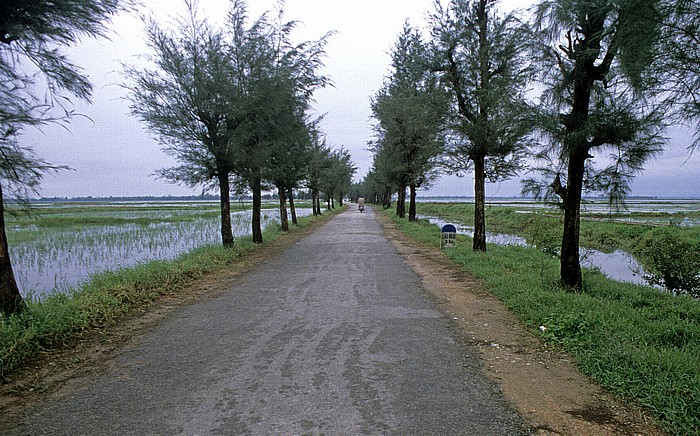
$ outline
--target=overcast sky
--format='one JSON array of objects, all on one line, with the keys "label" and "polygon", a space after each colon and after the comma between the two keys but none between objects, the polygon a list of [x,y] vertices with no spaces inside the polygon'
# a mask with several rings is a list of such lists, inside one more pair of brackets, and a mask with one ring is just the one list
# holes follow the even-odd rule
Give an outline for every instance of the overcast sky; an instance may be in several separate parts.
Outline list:
[{"label": "overcast sky", "polygon": [[[23,134],[22,142],[51,163],[70,166],[72,170],[45,176],[40,194],[47,197],[165,195],[198,195],[200,190],[174,185],[151,176],[157,169],[172,166],[174,161],[162,152],[156,140],[147,133],[139,121],[129,115],[128,102],[123,99],[125,92],[119,85],[123,80],[121,63],[139,64],[138,55],[148,52],[143,40],[143,25],[136,15],[125,15],[114,18],[110,39],[86,40],[68,51],[70,58],[84,69],[95,87],[92,105],[77,102],[75,109],[89,118],[75,118],[68,130],[50,126]],[[380,87],[389,67],[389,53],[405,21],[424,28],[433,5],[432,0],[286,0],[284,18],[301,22],[292,35],[297,42],[318,39],[330,30],[338,32],[328,40],[325,75],[331,76],[334,86],[316,92],[316,111],[325,114],[323,127],[329,145],[336,148],[344,147],[349,150],[358,169],[358,182],[371,166],[372,157],[366,145],[372,139],[370,98]],[[700,197],[700,152],[691,157],[686,149],[691,140],[688,130],[676,129],[672,133],[672,140],[663,156],[649,164],[643,174],[634,183],[632,195]],[[428,192],[435,195],[473,195],[472,178],[443,177]],[[183,0],[143,0],[159,21],[166,23],[185,8]],[[213,22],[222,23],[229,5],[229,0],[200,0],[200,10]],[[516,196],[521,189],[517,180],[487,186],[487,195]],[[248,4],[249,16],[254,17],[275,7],[275,0],[250,0]],[[527,6],[531,0],[502,1],[503,9]]]}]

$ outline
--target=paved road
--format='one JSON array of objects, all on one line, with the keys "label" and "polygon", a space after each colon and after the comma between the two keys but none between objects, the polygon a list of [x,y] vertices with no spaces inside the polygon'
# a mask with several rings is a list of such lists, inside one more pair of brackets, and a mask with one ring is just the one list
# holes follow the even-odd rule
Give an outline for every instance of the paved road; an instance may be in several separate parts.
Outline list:
[{"label": "paved road", "polygon": [[381,227],[369,209],[363,215],[353,209],[342,214],[274,259],[268,260],[241,277],[240,282],[224,294],[178,310],[117,357],[116,370],[101,375],[78,389],[56,394],[28,414],[23,426],[9,433],[40,434],[433,434],[510,435],[527,433],[519,417],[503,402],[493,384],[481,375],[473,351],[458,344],[449,320],[421,288],[419,280],[383,236]]}]

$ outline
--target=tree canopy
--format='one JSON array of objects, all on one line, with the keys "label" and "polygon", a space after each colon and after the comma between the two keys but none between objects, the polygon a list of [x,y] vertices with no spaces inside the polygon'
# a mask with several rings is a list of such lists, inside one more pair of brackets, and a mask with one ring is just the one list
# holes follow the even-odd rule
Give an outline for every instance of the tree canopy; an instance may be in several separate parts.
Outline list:
[{"label": "tree canopy", "polygon": [[659,40],[661,27],[656,14],[659,4],[657,0],[621,0],[613,2],[605,0],[558,0],[541,2],[536,8],[534,27],[538,37],[534,54],[544,89],[540,99],[538,124],[544,146],[538,156],[546,162],[540,171],[546,176],[542,184],[531,178],[525,183],[526,192],[542,193],[548,192],[559,197],[565,213],[561,255],[561,280],[566,287],[577,290],[583,288],[579,256],[580,205],[583,191],[606,192],[612,205],[623,199],[629,192],[630,181],[650,159],[661,152],[664,140],[660,135],[664,125],[662,107],[653,103],[658,95],[657,78],[661,73],[651,69],[655,44]]},{"label": "tree canopy", "polygon": [[131,84],[132,111],[144,121],[159,139],[165,151],[173,155],[181,163],[177,167],[161,170],[160,175],[169,180],[191,186],[218,187],[221,200],[222,237],[224,245],[232,244],[229,197],[231,178],[253,193],[252,235],[255,242],[262,243],[260,214],[262,189],[269,183],[281,189],[291,189],[304,175],[298,159],[310,145],[310,126],[307,115],[314,90],[327,85],[330,80],[318,73],[329,33],[317,41],[292,44],[290,35],[297,23],[283,21],[282,9],[274,20],[267,13],[249,23],[245,1],[237,0],[232,3],[226,27],[219,30],[197,16],[197,2],[187,1],[189,15],[178,20],[176,31],[166,30],[152,20],[148,27],[149,41],[154,54],[149,57],[154,67],[146,69],[126,68]]},{"label": "tree canopy", "polygon": [[8,194],[20,199],[37,190],[43,174],[63,168],[53,165],[35,154],[32,149],[20,144],[17,137],[23,129],[52,122],[67,123],[74,114],[70,104],[71,96],[88,101],[93,88],[82,70],[68,59],[61,48],[75,44],[81,36],[102,36],[107,32],[106,23],[111,17],[132,4],[131,0],[68,0],[59,2],[40,0],[15,0],[0,2],[0,311],[13,312],[22,307],[22,300],[14,278],[5,235],[4,214],[4,202]]},{"label": "tree canopy", "polygon": [[528,35],[524,27],[513,14],[500,14],[497,9],[498,0],[451,0],[446,8],[436,1],[436,11],[432,17],[431,29],[434,58],[434,69],[451,95],[450,110],[452,117],[448,142],[447,167],[458,174],[473,170],[475,199],[474,234],[473,250],[486,251],[486,240],[484,211],[486,179],[493,181],[512,177],[521,166],[522,159],[527,150],[527,135],[530,130],[525,92],[530,76],[529,65],[525,57]]},{"label": "tree canopy", "polygon": [[[436,174],[438,158],[443,152],[442,132],[445,124],[445,103],[447,96],[430,70],[430,55],[427,44],[423,43],[420,32],[406,23],[392,51],[392,69],[383,86],[375,95],[372,102],[373,117],[378,121],[375,128],[377,139],[373,147],[374,153],[391,162],[386,168],[385,176],[399,187],[400,192],[405,192],[406,187],[410,188],[409,220],[416,220],[416,207],[415,203],[416,189],[427,184]],[[397,213],[404,217],[403,197],[400,193]],[[375,165],[375,170],[383,167]]]}]

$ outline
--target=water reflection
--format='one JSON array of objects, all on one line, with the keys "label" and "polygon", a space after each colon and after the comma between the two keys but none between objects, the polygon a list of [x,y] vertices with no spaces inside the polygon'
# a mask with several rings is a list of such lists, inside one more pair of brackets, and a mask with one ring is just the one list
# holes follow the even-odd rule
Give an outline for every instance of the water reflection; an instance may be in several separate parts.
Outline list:
[{"label": "water reflection", "polygon": [[626,252],[619,250],[609,253],[604,253],[596,250],[586,249],[581,249],[581,266],[589,268],[597,268],[607,276],[615,280],[619,281],[645,285],[650,285],[644,278],[644,271],[642,267],[633,256]]},{"label": "water reflection", "polygon": [[[79,283],[96,272],[133,266],[140,262],[170,259],[201,246],[220,243],[220,221],[218,217],[206,218],[198,217],[188,221],[178,222],[163,222],[146,225],[131,224],[86,226],[81,229],[63,230],[32,228],[23,231],[40,232],[39,237],[31,238],[27,241],[13,244],[10,252],[16,278],[23,295],[40,296],[54,289],[61,290]],[[231,213],[232,229],[235,237],[243,237],[251,234],[251,210]],[[261,224],[263,229],[268,225],[279,222],[279,210],[263,210]],[[311,215],[312,209],[298,208],[297,215],[301,217]],[[168,216],[174,212],[164,212],[162,216]]]},{"label": "water reflection", "polygon": [[[581,248],[581,263],[582,267],[599,269],[603,273],[611,279],[623,282],[627,282],[637,284],[650,285],[644,278],[644,271],[642,267],[632,255],[623,251],[617,250],[612,253],[604,253],[596,250]],[[487,232],[487,243],[503,245],[530,246],[524,238],[515,235],[498,233]],[[474,229],[472,226],[466,226],[452,223],[457,229],[457,233],[473,237]],[[440,227],[448,223],[446,221],[437,217],[425,216],[420,216],[419,218],[428,220],[431,224],[435,224]]]}]

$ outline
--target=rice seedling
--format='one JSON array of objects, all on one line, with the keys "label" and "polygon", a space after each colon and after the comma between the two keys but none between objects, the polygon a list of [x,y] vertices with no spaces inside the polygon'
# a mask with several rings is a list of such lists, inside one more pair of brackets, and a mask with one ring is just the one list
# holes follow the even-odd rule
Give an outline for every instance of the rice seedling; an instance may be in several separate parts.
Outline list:
[{"label": "rice seedling", "polygon": [[[32,219],[24,217],[12,221],[8,227],[8,236],[11,256],[19,286],[25,296],[40,298],[54,291],[61,291],[82,281],[97,272],[132,266],[145,261],[172,259],[181,254],[206,245],[217,245],[220,237],[218,210],[210,204],[190,207],[159,207],[131,204],[118,206],[110,205],[98,207],[43,208],[37,218]],[[239,209],[231,214],[234,237],[241,238],[250,234],[251,211]],[[263,228],[279,221],[279,212],[275,209],[265,211],[262,223]],[[311,215],[311,209],[297,209],[299,217]]]}]

